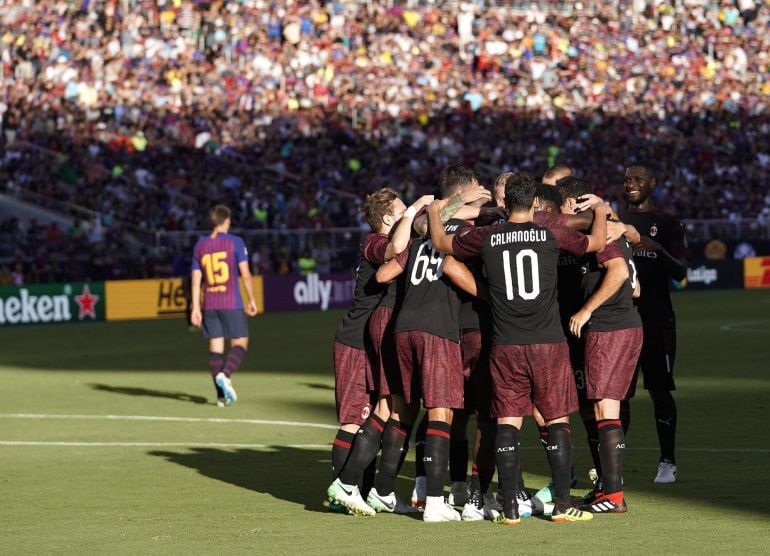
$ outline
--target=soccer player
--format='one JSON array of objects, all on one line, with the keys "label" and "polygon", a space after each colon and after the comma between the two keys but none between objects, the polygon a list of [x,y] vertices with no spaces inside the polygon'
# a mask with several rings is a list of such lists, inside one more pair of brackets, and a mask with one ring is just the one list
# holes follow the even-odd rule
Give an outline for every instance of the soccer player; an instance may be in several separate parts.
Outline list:
[{"label": "soccer player", "polygon": [[[432,200],[431,196],[421,198],[416,205],[408,209],[392,189],[384,188],[368,196],[362,207],[366,219],[372,230],[364,239],[360,262],[357,269],[354,303],[337,328],[334,345],[335,393],[338,420],[341,426],[333,442],[332,455],[333,481],[327,490],[330,503],[343,506],[353,515],[375,516],[375,510],[364,501],[360,489],[364,472],[377,453],[390,411],[385,400],[377,400],[376,384],[366,349],[366,328],[372,312],[382,298],[384,287],[376,281],[377,268],[386,260],[394,257],[407,247],[413,219],[419,209]],[[388,236],[399,221],[399,225],[392,238]],[[372,412],[375,403],[378,407]]]},{"label": "soccer player", "polygon": [[[459,296],[448,278],[452,267],[464,266],[436,251],[428,237],[413,240],[404,269],[407,278],[403,302],[399,311],[394,329],[405,400],[409,404],[415,403],[421,396],[427,410],[428,420],[423,460],[426,473],[426,498],[423,520],[427,522],[460,521],[462,516],[443,499],[443,491],[449,456],[450,435],[453,410],[463,408],[463,371],[460,347],[459,312]],[[439,178],[441,198],[448,199],[468,189],[479,188],[478,182],[472,170],[462,164],[445,166]],[[439,208],[431,217],[443,231]],[[457,229],[459,224],[448,224],[448,228]]]},{"label": "soccer player", "polygon": [[539,212],[536,221],[534,207],[536,184],[527,173],[515,173],[506,180],[505,199],[509,215],[507,223],[465,230],[450,237],[432,217],[441,208],[438,201],[429,206],[430,233],[436,249],[464,260],[480,256],[487,273],[494,320],[493,346],[490,359],[493,385],[493,412],[497,418],[496,454],[498,474],[503,492],[503,514],[495,521],[508,525],[519,524],[516,496],[519,458],[518,434],[524,417],[532,414],[533,402],[541,411],[548,427],[549,445],[548,455],[553,477],[556,500],[551,519],[556,522],[591,520],[591,515],[572,507],[569,494],[572,453],[568,415],[577,409],[577,398],[564,335],[559,322],[556,294],[556,276],[559,248],[578,256],[601,249],[605,244],[607,206],[596,207],[590,235],[586,236],[567,228],[560,216]]},{"label": "soccer player", "polygon": [[[250,316],[256,316],[257,310],[247,252],[243,239],[228,233],[232,222],[229,208],[223,205],[216,205],[208,213],[213,228],[210,235],[200,238],[194,246],[191,278],[192,302],[191,323],[197,327],[202,326],[203,337],[209,340],[209,368],[217,393],[217,405],[221,407],[237,401],[237,395],[232,385],[231,376],[239,368],[248,349],[248,324],[238,284],[238,275],[242,280],[249,299],[245,311]],[[226,338],[230,340],[231,348],[225,360],[224,354]],[[201,308],[201,289],[203,285],[203,312]]]},{"label": "soccer player", "polygon": [[629,210],[620,216],[624,223],[633,225],[641,236],[640,241],[633,245],[634,258],[642,288],[637,304],[642,321],[644,338],[639,364],[644,378],[644,388],[648,390],[653,403],[660,448],[658,471],[654,481],[658,483],[672,483],[676,481],[675,437],[677,420],[677,408],[671,391],[675,390],[674,369],[676,349],[676,335],[675,316],[670,297],[670,278],[679,281],[687,276],[687,261],[692,257],[686,242],[683,224],[672,216],[654,206],[652,193],[656,186],[655,176],[648,166],[639,164],[627,167],[625,174],[624,184]]},{"label": "soccer player", "polygon": [[625,445],[624,433],[620,418],[621,401],[627,398],[641,349],[642,333],[640,317],[633,303],[633,297],[637,284],[637,274],[630,245],[624,237],[616,241],[609,242],[601,252],[584,257],[579,262],[582,289],[585,303],[570,319],[569,325],[571,333],[578,338],[585,336],[585,361],[584,366],[585,398],[593,402],[594,420],[598,442],[598,471],[600,479],[596,489],[585,498],[582,509],[595,513],[624,513],[627,509],[622,490],[622,462]]}]

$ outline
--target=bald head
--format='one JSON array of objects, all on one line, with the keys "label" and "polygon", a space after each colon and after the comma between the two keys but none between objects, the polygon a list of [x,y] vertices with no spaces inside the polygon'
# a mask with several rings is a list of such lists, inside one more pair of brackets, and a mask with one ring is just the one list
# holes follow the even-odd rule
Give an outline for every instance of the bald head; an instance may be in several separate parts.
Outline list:
[{"label": "bald head", "polygon": [[569,167],[565,165],[557,165],[547,170],[542,179],[542,183],[547,184],[545,185],[555,186],[560,179],[570,176],[574,175],[573,170]]}]

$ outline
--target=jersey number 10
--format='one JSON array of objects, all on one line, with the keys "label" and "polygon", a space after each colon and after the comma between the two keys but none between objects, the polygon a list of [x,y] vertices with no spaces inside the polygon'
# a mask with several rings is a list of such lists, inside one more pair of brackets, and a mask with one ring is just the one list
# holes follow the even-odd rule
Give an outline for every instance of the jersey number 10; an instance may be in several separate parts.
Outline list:
[{"label": "jersey number 10", "polygon": [[[540,283],[539,266],[537,254],[533,249],[522,249],[515,255],[516,277],[517,288],[519,297],[525,300],[531,300],[536,298],[540,292]],[[511,263],[511,253],[508,249],[502,252],[503,260],[503,266],[507,300],[512,301],[514,298],[514,287]],[[531,289],[527,290],[525,259],[529,259],[529,269],[531,273],[530,278]]]}]

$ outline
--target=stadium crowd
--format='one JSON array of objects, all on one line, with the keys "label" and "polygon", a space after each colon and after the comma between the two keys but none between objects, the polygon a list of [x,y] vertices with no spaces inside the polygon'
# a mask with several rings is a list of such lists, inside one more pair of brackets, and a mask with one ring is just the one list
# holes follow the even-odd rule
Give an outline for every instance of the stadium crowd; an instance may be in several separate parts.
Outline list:
[{"label": "stadium crowd", "polygon": [[405,7],[397,3],[150,0],[0,1],[0,119],[0,180],[4,192],[78,206],[99,213],[103,227],[148,232],[200,229],[204,213],[214,200],[233,206],[234,220],[246,228],[309,228],[365,226],[357,209],[362,194],[384,185],[394,186],[408,201],[433,184],[436,169],[457,158],[487,174],[513,169],[541,172],[558,161],[590,179],[609,200],[620,202],[623,165],[636,160],[654,160],[662,183],[655,200],[682,219],[770,216],[770,196],[766,192],[770,155],[768,5],[752,1],[602,2],[591,10],[498,9],[471,2]]}]

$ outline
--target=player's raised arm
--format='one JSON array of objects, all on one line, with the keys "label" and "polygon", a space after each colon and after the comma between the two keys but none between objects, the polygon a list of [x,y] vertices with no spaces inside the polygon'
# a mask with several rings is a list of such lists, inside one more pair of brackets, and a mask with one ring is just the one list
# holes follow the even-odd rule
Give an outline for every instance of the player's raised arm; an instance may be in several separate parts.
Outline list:
[{"label": "player's raised arm", "polygon": [[410,239],[415,217],[422,208],[430,204],[434,199],[434,195],[424,195],[404,211],[404,213],[396,227],[385,252],[384,260],[389,261],[398,255],[406,249]]},{"label": "player's raised arm", "polygon": [[601,251],[605,247],[607,238],[607,217],[611,212],[609,205],[603,204],[598,204],[592,208],[594,216],[590,234],[587,235],[588,241],[588,245],[586,249],[586,253]]},{"label": "player's raised arm", "polygon": [[628,265],[614,242],[607,247],[607,255],[612,257],[602,263],[607,270],[598,289],[588,298],[581,309],[571,317],[569,326],[570,330],[576,337],[580,338],[582,328],[591,318],[593,312],[613,296],[622,286],[629,276]]},{"label": "player's raised arm", "polygon": [[446,202],[441,200],[432,202],[428,209],[428,220],[431,240],[434,248],[438,251],[448,254],[453,254],[452,244],[453,236],[446,234],[440,215],[441,210]]},{"label": "player's raised arm", "polygon": [[238,263],[239,272],[248,296],[248,302],[246,308],[246,313],[250,316],[255,316],[257,313],[257,306],[253,286],[253,281],[249,263],[246,259]]}]

